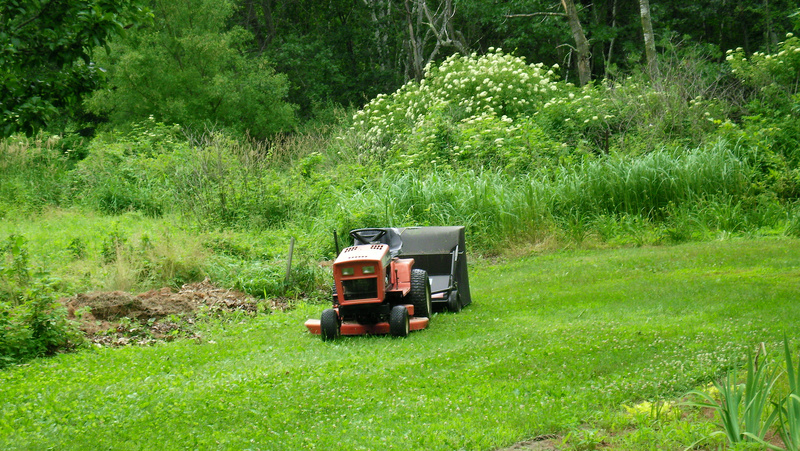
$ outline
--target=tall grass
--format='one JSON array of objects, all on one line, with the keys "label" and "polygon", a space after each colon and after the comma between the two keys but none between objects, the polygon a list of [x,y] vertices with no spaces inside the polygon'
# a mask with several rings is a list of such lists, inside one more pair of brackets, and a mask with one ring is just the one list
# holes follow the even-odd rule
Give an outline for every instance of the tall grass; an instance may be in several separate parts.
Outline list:
[{"label": "tall grass", "polygon": [[719,194],[739,197],[747,193],[748,187],[748,169],[725,142],[719,141],[707,148],[699,148],[678,155],[665,151],[658,151],[639,157],[613,157],[584,164],[575,170],[567,173],[552,186],[555,193],[554,208],[558,213],[576,210],[588,213],[632,214],[646,216],[653,219],[661,219],[667,206]]},{"label": "tall grass", "polygon": [[[369,184],[354,192],[343,192],[329,217],[336,218],[338,227],[377,225],[398,226],[464,224],[480,246],[496,246],[512,237],[528,239],[544,236],[557,227],[582,227],[588,229],[598,217],[636,216],[646,221],[668,221],[679,211],[695,220],[696,225],[716,230],[730,228],[738,231],[762,225],[766,221],[748,220],[750,167],[738,156],[735,147],[721,141],[709,147],[678,153],[660,151],[639,157],[612,157],[586,162],[576,167],[563,167],[555,171],[513,175],[491,170],[462,172],[438,171],[431,172],[413,171],[401,174],[386,174],[375,183]],[[771,220],[784,222],[787,216],[784,209],[776,207]]]},{"label": "tall grass", "polygon": [[47,205],[60,205],[69,197],[69,170],[71,166],[68,149],[65,149],[60,137],[40,135],[32,138],[18,136],[0,141],[0,218],[4,217],[7,210],[37,210]]},{"label": "tall grass", "polygon": [[[516,174],[492,168],[463,171],[448,169],[415,169],[404,172],[386,171],[341,160],[336,140],[327,141],[319,133],[306,139],[283,137],[271,143],[236,140],[217,132],[189,138],[177,136],[174,128],[150,121],[140,125],[134,133],[122,136],[103,135],[89,144],[90,154],[72,169],[70,161],[48,143],[31,144],[22,152],[5,144],[0,170],[9,175],[0,184],[2,192],[17,192],[16,186],[34,180],[42,185],[23,191],[43,197],[41,202],[59,205],[77,204],[111,215],[137,210],[149,216],[176,214],[206,230],[217,228],[262,230],[280,228],[309,235],[313,252],[330,253],[327,236],[332,228],[344,232],[356,227],[465,224],[475,250],[492,252],[510,241],[536,241],[549,236],[563,236],[579,242],[592,234],[607,239],[617,233],[636,235],[635,242],[645,242],[641,228],[663,228],[668,239],[681,241],[719,230],[740,233],[766,226],[794,230],[787,207],[766,196],[757,197],[752,188],[756,171],[742,148],[721,140],[704,147],[681,151],[661,150],[639,156],[615,154],[587,159],[580,163]],[[25,164],[36,159],[36,152],[48,156],[43,164]],[[8,194],[6,205],[29,202]],[[310,147],[322,147],[329,141],[329,150],[311,151]]]}]

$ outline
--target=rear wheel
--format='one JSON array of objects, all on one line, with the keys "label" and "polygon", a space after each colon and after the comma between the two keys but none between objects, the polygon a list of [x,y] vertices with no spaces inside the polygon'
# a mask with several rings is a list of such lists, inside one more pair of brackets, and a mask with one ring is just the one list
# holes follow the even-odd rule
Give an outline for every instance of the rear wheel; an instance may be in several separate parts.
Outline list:
[{"label": "rear wheel", "polygon": [[449,297],[447,301],[447,308],[452,312],[456,313],[460,312],[462,308],[460,300],[458,295],[456,292],[452,292]]},{"label": "rear wheel", "polygon": [[414,306],[414,316],[429,318],[432,312],[431,293],[430,283],[427,272],[421,269],[412,269],[411,274],[411,302]]},{"label": "rear wheel", "polygon": [[326,341],[335,339],[340,335],[340,324],[337,312],[333,309],[326,309],[322,312],[320,324],[321,330],[321,338]]},{"label": "rear wheel", "polygon": [[397,337],[404,337],[408,336],[410,329],[408,310],[403,305],[398,305],[391,308],[389,322],[391,335]]}]

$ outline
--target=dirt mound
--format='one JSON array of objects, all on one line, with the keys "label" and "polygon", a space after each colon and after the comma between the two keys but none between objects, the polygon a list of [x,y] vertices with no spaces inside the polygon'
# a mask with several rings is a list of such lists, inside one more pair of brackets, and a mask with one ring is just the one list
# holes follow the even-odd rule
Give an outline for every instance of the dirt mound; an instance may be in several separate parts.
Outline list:
[{"label": "dirt mound", "polygon": [[[191,330],[196,316],[199,311],[211,314],[226,311],[240,311],[254,315],[259,309],[259,302],[253,297],[241,292],[218,288],[207,279],[202,282],[184,285],[176,292],[167,287],[136,295],[120,291],[83,293],[59,301],[66,306],[69,318],[78,322],[81,329],[94,344],[117,346],[129,344],[146,344],[156,341],[170,340],[179,337],[200,338]],[[286,306],[273,300],[265,306],[272,310],[280,310]]]}]

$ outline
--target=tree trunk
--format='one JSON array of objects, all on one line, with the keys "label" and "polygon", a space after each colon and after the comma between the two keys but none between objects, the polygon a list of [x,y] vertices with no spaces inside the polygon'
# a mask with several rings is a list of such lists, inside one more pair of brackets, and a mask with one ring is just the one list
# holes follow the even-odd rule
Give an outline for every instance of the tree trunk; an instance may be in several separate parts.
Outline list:
[{"label": "tree trunk", "polygon": [[640,6],[640,10],[647,62],[647,71],[652,81],[657,81],[660,77],[657,60],[654,37],[651,18],[649,0],[639,0]]},{"label": "tree trunk", "polygon": [[[616,35],[614,35],[610,40],[607,53],[604,64],[604,74],[605,78],[609,78],[609,69],[612,62],[612,58]],[[617,24],[617,0],[613,0],[612,13],[612,22],[611,26],[613,30],[616,30]]]},{"label": "tree trunk", "polygon": [[580,87],[586,84],[591,80],[590,59],[590,55],[589,44],[582,29],[575,5],[573,0],[560,0],[566,13],[573,37],[576,43],[577,55],[578,56],[577,65]]},{"label": "tree trunk", "polygon": [[415,24],[419,24],[419,20],[414,20],[418,15],[418,11],[409,0],[405,0],[405,4],[408,32],[408,45],[410,54],[409,61],[410,70],[407,76],[409,76],[418,82],[422,80],[423,74],[423,70],[422,43],[417,34],[419,27],[415,30]]}]

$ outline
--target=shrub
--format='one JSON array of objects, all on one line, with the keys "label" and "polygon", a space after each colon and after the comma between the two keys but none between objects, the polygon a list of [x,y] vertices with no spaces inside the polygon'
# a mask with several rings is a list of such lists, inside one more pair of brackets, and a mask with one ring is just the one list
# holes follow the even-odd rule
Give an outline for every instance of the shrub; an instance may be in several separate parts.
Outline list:
[{"label": "shrub", "polygon": [[72,174],[76,199],[81,203],[105,214],[118,214],[128,211],[140,211],[150,216],[159,216],[166,212],[174,199],[168,175],[172,161],[179,155],[189,159],[189,147],[178,126],[156,122],[152,117],[146,121],[133,124],[130,131],[121,136],[110,133],[101,135],[89,144],[89,156],[78,163]]},{"label": "shrub", "polygon": [[[742,140],[762,153],[773,153],[786,160],[787,164],[777,170],[783,173],[777,179],[796,179],[796,174],[785,174],[800,165],[800,39],[789,32],[785,40],[779,43],[777,52],[770,54],[757,52],[747,58],[742,49],[729,50],[726,57],[733,74],[752,90],[740,128],[735,126],[729,127],[726,131]],[[790,196],[795,198],[799,195],[797,187],[792,186]]]},{"label": "shrub", "polygon": [[[398,168],[437,166],[447,166],[466,161],[477,154],[479,158],[471,164],[494,163],[503,166],[518,166],[520,158],[524,160],[526,147],[503,147],[503,141],[512,141],[518,128],[510,124],[521,118],[531,115],[564,84],[557,83],[556,66],[550,69],[541,64],[527,64],[524,59],[506,54],[499,49],[491,49],[486,55],[452,56],[436,67],[429,67],[422,83],[409,82],[389,96],[380,95],[355,114],[351,132],[357,135],[365,147],[365,151],[378,161],[387,160]],[[492,128],[492,139],[487,141],[473,133],[476,121]],[[520,141],[528,145],[535,131],[527,135],[528,141]],[[546,140],[542,146],[548,148],[553,144]],[[528,123],[527,128],[533,131],[534,127]]]},{"label": "shrub", "polygon": [[[47,205],[64,205],[69,203],[69,170],[72,164],[68,155],[63,152],[60,144],[62,140],[60,136],[40,134],[30,139],[17,134],[0,142],[0,198],[3,203],[23,211],[28,210],[38,211]],[[0,204],[0,210],[4,205]]]},{"label": "shrub", "polygon": [[0,249],[0,368],[10,364],[53,353],[57,351],[70,348],[81,342],[82,339],[75,326],[66,319],[66,309],[54,300],[54,285],[58,282],[44,273],[34,274],[28,266],[26,240],[22,236],[11,235]]},{"label": "shrub", "polygon": [[729,64],[733,73],[749,86],[755,90],[754,102],[750,105],[761,113],[765,112],[783,114],[796,112],[800,100],[797,96],[800,88],[800,38],[788,33],[785,40],[778,44],[778,52],[771,54],[756,52],[749,57],[745,56],[743,49],[728,50],[726,60]]}]

